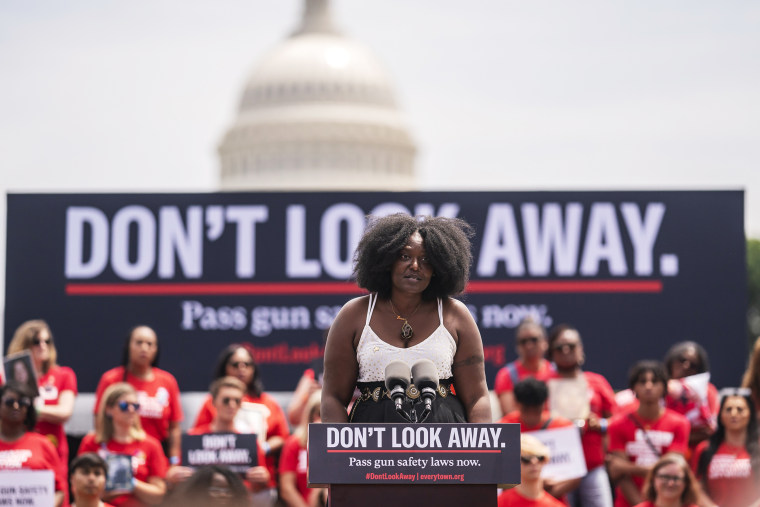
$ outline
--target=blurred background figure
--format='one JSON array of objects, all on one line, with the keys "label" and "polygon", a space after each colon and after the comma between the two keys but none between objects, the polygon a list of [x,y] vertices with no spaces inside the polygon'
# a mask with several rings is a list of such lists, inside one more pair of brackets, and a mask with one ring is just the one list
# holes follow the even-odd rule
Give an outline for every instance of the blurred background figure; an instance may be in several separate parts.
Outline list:
[{"label": "blurred background figure", "polygon": [[685,459],[681,454],[669,453],[658,460],[648,474],[644,488],[645,501],[636,505],[635,507],[695,507],[698,493],[696,481]]},{"label": "blurred background figure", "polygon": [[64,425],[72,415],[77,391],[77,380],[72,368],[57,365],[57,350],[49,327],[44,320],[31,320],[24,323],[16,330],[8,348],[9,356],[26,350],[30,351],[38,382],[39,396],[35,401],[37,416],[36,431],[46,436],[57,450],[64,466],[68,466],[69,448],[64,429]]},{"label": "blurred background figure", "polygon": [[72,461],[70,469],[70,480],[72,496],[74,500],[71,507],[108,507],[111,505],[102,502],[101,497],[105,491],[107,471],[108,469],[107,465],[101,457],[94,453],[85,453],[78,456]]},{"label": "blurred background figure", "polygon": [[498,498],[498,507],[564,507],[565,504],[553,497],[544,490],[541,472],[545,464],[549,463],[550,455],[549,449],[533,436],[522,434],[520,438],[521,451],[520,456],[521,483],[513,488],[503,491]]},{"label": "blurred background figure", "polygon": [[547,350],[546,332],[543,326],[531,317],[526,317],[518,326],[515,331],[515,345],[518,358],[501,368],[497,373],[494,384],[494,390],[498,398],[503,416],[515,410],[513,389],[517,382],[527,377],[534,377],[545,382],[554,370],[552,364],[544,358]]},{"label": "blurred background figure", "polygon": [[721,391],[721,398],[717,429],[709,439],[698,445],[693,459],[692,466],[701,485],[704,494],[699,502],[702,507],[745,507],[760,501],[760,446],[756,413],[750,390],[746,389],[725,389]]},{"label": "blurred background figure", "polygon": [[159,442],[142,429],[140,417],[138,413],[140,406],[137,393],[132,385],[121,381],[108,387],[103,394],[97,417],[96,432],[86,435],[81,442],[78,453],[96,452],[108,463],[110,454],[131,456],[132,474],[133,479],[131,492],[125,493],[106,493],[104,499],[116,505],[142,506],[159,504],[163,500],[166,490],[164,480],[167,470],[167,461]]},{"label": "blurred background figure", "polygon": [[218,466],[206,466],[199,468],[184,482],[164,505],[170,507],[250,507],[250,501],[248,491],[237,474],[232,472],[226,468]]},{"label": "blurred background figure", "polygon": [[548,341],[548,356],[556,366],[556,371],[548,381],[549,388],[558,387],[559,382],[571,382],[574,392],[563,392],[557,389],[555,395],[550,395],[550,404],[555,396],[564,396],[572,398],[575,403],[583,399],[582,419],[576,419],[577,415],[572,415],[581,430],[581,439],[588,472],[577,489],[569,494],[570,505],[579,505],[585,507],[610,507],[612,503],[612,493],[605,465],[605,451],[604,438],[607,432],[608,420],[617,410],[614,393],[609,383],[602,375],[582,370],[585,359],[583,344],[579,332],[574,328],[566,324],[561,324],[551,330]]},{"label": "blurred background figure", "polygon": [[326,498],[326,490],[322,488],[308,488],[308,458],[307,449],[308,427],[310,423],[321,423],[320,407],[321,401],[321,391],[315,391],[309,398],[303,409],[303,415],[299,418],[301,422],[286,442],[283,448],[280,461],[280,497],[288,507],[315,507],[324,505]]},{"label": "blurred background figure", "polygon": [[24,469],[29,470],[50,470],[54,471],[55,507],[63,505],[67,485],[63,467],[58,453],[47,438],[34,431],[36,420],[36,413],[32,404],[34,395],[29,386],[14,381],[10,381],[0,388],[0,471]]},{"label": "blurred background figure", "polygon": [[175,378],[172,374],[158,368],[159,344],[155,331],[147,326],[141,325],[133,328],[129,333],[124,343],[121,366],[106,371],[102,376],[97,387],[94,411],[97,416],[102,398],[106,389],[117,382],[125,382],[133,386],[137,394],[140,411],[141,427],[146,433],[160,442],[164,452],[173,464],[179,462],[182,412],[179,387]]},{"label": "blurred background figure", "polygon": [[[304,408],[314,392],[321,389],[322,383],[324,359],[321,357],[312,362],[311,367],[306,369],[301,376],[287,408],[287,416],[291,427],[297,427],[301,422],[301,418],[304,413]],[[326,342],[329,328],[323,332],[323,346]]]},{"label": "blurred background figure", "polygon": [[760,337],[758,337],[755,342],[752,352],[750,356],[748,366],[743,376],[742,383],[742,387],[750,389],[751,396],[755,406],[756,410],[760,410]]},{"label": "blurred background figure", "polygon": [[[285,440],[289,435],[289,428],[283,411],[273,397],[265,393],[260,371],[253,357],[254,347],[248,343],[233,343],[225,348],[218,357],[214,372],[214,379],[230,376],[238,378],[247,388],[234,421],[236,430],[240,433],[255,433],[258,437],[259,443],[266,457],[265,463],[270,476],[269,491],[272,503],[276,500],[277,468],[277,459]],[[195,421],[193,429],[212,423],[216,414],[213,400],[210,395],[203,404]]]},{"label": "blurred background figure", "polygon": [[692,451],[698,443],[708,438],[715,429],[715,422],[718,411],[718,396],[716,387],[709,380],[709,364],[707,352],[700,344],[692,341],[685,341],[674,344],[667,352],[664,360],[667,372],[670,378],[666,400],[666,407],[683,415],[689,420],[690,426],[689,444]]}]

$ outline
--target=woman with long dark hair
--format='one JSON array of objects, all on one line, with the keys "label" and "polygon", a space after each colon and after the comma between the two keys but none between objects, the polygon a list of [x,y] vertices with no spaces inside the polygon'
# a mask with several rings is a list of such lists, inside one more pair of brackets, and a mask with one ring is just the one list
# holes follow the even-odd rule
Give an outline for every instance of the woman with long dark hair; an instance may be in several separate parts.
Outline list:
[{"label": "woman with long dark hair", "polygon": [[697,448],[694,459],[694,468],[706,498],[700,504],[704,506],[718,505],[722,507],[747,507],[760,499],[760,444],[758,440],[758,430],[757,417],[751,394],[748,389],[729,389],[722,390],[717,429],[708,441],[702,442]]},{"label": "woman with long dark hair", "polygon": [[106,371],[102,376],[97,387],[94,412],[97,417],[102,396],[107,388],[117,382],[126,382],[135,388],[139,400],[141,425],[146,433],[159,441],[172,464],[178,463],[180,458],[180,444],[181,432],[180,423],[183,417],[180,399],[180,392],[176,379],[172,374],[157,367],[159,355],[159,343],[155,331],[147,326],[141,325],[133,328],[128,334],[124,343],[121,366]]}]

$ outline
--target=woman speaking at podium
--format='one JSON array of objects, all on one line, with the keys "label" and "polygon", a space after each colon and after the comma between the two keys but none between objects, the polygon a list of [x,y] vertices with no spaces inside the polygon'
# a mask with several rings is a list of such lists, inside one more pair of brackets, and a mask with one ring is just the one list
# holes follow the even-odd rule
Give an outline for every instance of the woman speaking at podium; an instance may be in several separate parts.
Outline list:
[{"label": "woman speaking at podium", "polygon": [[[344,305],[330,328],[326,344],[322,409],[322,422],[406,422],[398,413],[385,387],[385,368],[389,363],[401,360],[410,366],[422,359],[429,359],[435,364],[439,380],[431,415],[425,422],[457,422],[490,423],[492,419],[485,375],[482,339],[476,324],[466,306],[452,297],[462,293],[467,285],[472,257],[470,240],[472,228],[460,219],[437,217],[412,217],[401,213],[371,220],[356,250],[354,272],[358,286],[369,291],[369,295],[355,298]],[[360,393],[348,415],[347,410],[356,386]],[[405,394],[413,400],[420,393],[410,387]]]}]

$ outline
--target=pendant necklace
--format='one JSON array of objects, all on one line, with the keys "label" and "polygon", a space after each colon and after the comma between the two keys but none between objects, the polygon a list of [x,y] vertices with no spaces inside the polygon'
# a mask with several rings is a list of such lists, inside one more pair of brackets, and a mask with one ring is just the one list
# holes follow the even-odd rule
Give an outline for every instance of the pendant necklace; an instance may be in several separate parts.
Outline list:
[{"label": "pendant necklace", "polygon": [[416,313],[420,306],[422,301],[419,302],[417,306],[411,314],[406,318],[399,315],[395,308],[391,299],[389,297],[389,302],[393,312],[395,315],[397,320],[405,321],[401,328],[401,338],[407,343],[412,337],[414,332],[412,327],[407,320],[412,317]]}]

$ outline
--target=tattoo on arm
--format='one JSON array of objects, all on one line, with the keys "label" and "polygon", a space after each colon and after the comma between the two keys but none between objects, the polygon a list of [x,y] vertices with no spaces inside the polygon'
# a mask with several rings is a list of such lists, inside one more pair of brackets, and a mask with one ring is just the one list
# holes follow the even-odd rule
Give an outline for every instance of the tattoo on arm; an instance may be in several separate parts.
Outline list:
[{"label": "tattoo on arm", "polygon": [[452,363],[452,370],[459,367],[464,366],[469,366],[483,364],[484,360],[483,356],[474,355],[460,361]]}]

